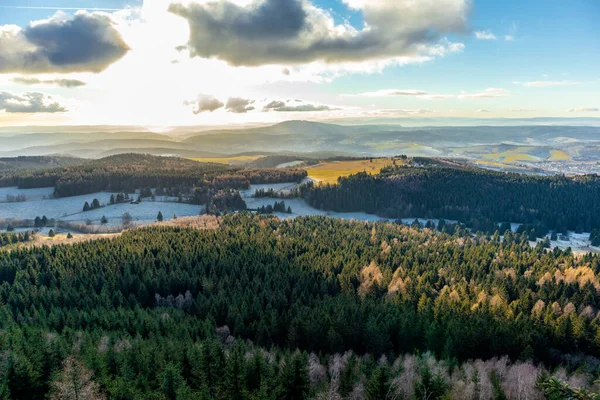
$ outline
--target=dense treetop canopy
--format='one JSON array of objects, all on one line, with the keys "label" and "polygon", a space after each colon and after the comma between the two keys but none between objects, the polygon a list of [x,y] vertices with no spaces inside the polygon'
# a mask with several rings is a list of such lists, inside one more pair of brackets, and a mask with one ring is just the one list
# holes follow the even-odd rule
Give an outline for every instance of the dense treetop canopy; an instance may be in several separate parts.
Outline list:
[{"label": "dense treetop canopy", "polygon": [[[525,236],[511,234],[475,237],[460,229],[451,235],[387,223],[374,224],[313,217],[282,221],[270,218],[240,214],[220,218],[220,225],[212,231],[173,227],[154,227],[125,232],[120,238],[68,245],[23,249],[0,253],[0,347],[11,362],[4,373],[5,391],[15,397],[28,387],[40,395],[47,393],[54,369],[72,352],[74,340],[80,347],[79,354],[96,373],[103,389],[114,395],[128,389],[127,398],[158,389],[165,374],[172,374],[177,386],[193,391],[216,390],[222,379],[211,380],[193,373],[205,351],[221,351],[219,346],[206,350],[217,327],[226,325],[234,338],[247,339],[266,349],[276,347],[292,358],[294,349],[324,354],[342,353],[351,349],[355,354],[394,355],[427,350],[439,357],[461,361],[507,355],[513,359],[542,361],[551,366],[573,359],[568,354],[600,355],[599,290],[600,259],[593,255],[577,258],[571,252],[530,247]],[[123,355],[103,352],[104,347],[123,348]],[[49,365],[47,351],[53,352],[54,364]],[[306,355],[296,361],[301,372]]]}]

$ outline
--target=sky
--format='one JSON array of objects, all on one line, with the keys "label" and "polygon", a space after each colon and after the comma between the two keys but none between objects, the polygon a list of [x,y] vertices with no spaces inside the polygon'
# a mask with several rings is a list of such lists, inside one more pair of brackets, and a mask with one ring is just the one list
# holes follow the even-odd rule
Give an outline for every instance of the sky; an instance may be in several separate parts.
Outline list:
[{"label": "sky", "polygon": [[600,0],[587,0],[151,0],[0,0],[0,126],[23,125],[137,125],[154,126],[239,124],[304,119],[436,117],[503,118],[558,117],[600,117]]}]

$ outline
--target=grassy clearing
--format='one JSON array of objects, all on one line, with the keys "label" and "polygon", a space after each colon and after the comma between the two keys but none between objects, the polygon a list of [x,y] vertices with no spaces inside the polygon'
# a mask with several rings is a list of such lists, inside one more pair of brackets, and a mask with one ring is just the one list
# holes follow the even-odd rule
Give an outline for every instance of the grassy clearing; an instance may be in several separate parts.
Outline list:
[{"label": "grassy clearing", "polygon": [[215,158],[209,158],[211,157],[203,158],[194,158],[193,160],[198,162],[209,163],[215,163],[227,165],[238,165],[257,160],[258,159],[264,157],[263,155],[244,155],[242,156],[225,157]]},{"label": "grassy clearing", "polygon": [[550,162],[551,161],[567,161],[571,159],[571,157],[569,155],[562,151],[558,150],[551,150]]},{"label": "grassy clearing", "polygon": [[[329,161],[307,168],[309,177],[318,182],[327,183],[336,183],[339,177],[343,177],[360,172],[366,172],[370,174],[378,174],[382,168],[393,164],[393,158],[376,158],[371,160]],[[401,160],[396,160],[396,164],[400,164]]]},{"label": "grassy clearing", "polygon": [[539,158],[526,153],[530,148],[516,148],[515,150],[498,153],[484,154],[483,158],[491,160],[509,163],[523,161],[539,161]]},{"label": "grassy clearing", "polygon": [[506,167],[506,165],[498,162],[483,160],[476,160],[475,163],[479,165],[491,166],[498,167],[502,167],[500,168]]}]

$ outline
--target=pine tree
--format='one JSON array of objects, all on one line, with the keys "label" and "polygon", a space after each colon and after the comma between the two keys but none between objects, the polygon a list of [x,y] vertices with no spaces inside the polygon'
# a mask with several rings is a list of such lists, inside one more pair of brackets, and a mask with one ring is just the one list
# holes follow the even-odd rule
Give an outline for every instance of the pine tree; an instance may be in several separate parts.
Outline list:
[{"label": "pine tree", "polygon": [[177,366],[171,363],[169,363],[163,370],[159,375],[160,385],[160,391],[166,399],[171,400],[175,400],[179,397],[177,395],[179,390],[183,387],[184,383],[181,372]]},{"label": "pine tree", "polygon": [[340,379],[340,383],[339,392],[342,397],[346,398],[353,389],[358,379],[358,376],[356,370],[357,360],[355,355],[351,355],[347,362],[345,367],[342,371]]},{"label": "pine tree", "polygon": [[308,394],[309,390],[308,361],[306,355],[299,352],[297,352],[292,357],[287,359],[280,374],[278,392],[278,399],[293,400],[304,400]]},{"label": "pine tree", "polygon": [[389,391],[389,374],[387,366],[378,366],[372,374],[366,386],[366,393],[365,400],[373,400],[386,399]]},{"label": "pine tree", "polygon": [[163,220],[163,215],[161,211],[159,211],[157,216],[157,220],[158,222],[162,222]]},{"label": "pine tree", "polygon": [[242,349],[240,345],[235,345],[230,354],[230,356],[226,363],[225,376],[224,375],[223,392],[225,398],[232,400],[239,400],[243,399],[243,392],[244,382],[243,378],[244,370],[244,361]]}]

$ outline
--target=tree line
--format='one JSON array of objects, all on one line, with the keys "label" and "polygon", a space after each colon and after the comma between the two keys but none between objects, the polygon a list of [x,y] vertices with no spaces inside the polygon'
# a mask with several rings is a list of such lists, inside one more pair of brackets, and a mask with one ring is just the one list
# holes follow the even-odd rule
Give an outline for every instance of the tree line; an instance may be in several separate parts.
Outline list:
[{"label": "tree line", "polygon": [[13,233],[0,233],[0,247],[8,246],[8,245],[27,242],[31,240],[34,236],[34,232],[26,231],[25,232]]},{"label": "tree line", "polygon": [[250,184],[261,183],[296,182],[306,177],[306,171],[299,169],[270,169],[258,170],[242,169],[214,163],[200,163],[195,161],[173,157],[164,157],[136,154],[121,154],[87,162],[81,165],[70,166],[41,170],[23,171],[0,176],[0,186],[17,186],[22,189],[44,187],[54,187],[56,197],[67,197],[103,191],[134,193],[136,189],[146,188],[199,187],[209,187],[215,189],[247,189]]}]

